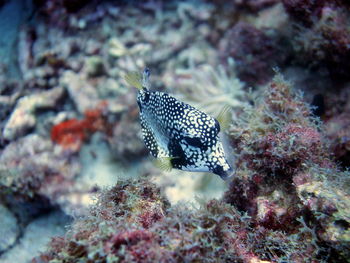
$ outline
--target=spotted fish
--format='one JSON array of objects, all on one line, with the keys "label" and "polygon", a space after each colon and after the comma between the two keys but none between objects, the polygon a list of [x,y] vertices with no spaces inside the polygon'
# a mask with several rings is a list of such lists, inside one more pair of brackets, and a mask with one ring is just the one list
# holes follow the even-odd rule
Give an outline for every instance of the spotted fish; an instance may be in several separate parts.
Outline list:
[{"label": "spotted fish", "polygon": [[126,75],[125,78],[128,84],[138,88],[137,102],[140,110],[140,120],[143,138],[146,146],[149,150],[152,156],[158,159],[164,167],[174,168],[187,171],[212,172],[224,179],[228,177],[231,168],[226,158],[222,144],[219,138],[220,126],[219,122],[214,118],[188,104],[180,101],[166,93],[155,91],[151,91],[149,85],[149,80],[150,72],[146,68],[142,74],[133,72]]}]

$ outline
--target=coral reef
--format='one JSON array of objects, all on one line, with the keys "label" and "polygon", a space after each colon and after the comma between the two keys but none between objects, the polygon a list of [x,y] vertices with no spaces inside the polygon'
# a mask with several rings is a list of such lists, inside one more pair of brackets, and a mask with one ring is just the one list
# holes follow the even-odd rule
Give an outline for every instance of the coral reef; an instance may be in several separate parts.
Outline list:
[{"label": "coral reef", "polygon": [[[349,262],[350,200],[350,164],[349,19],[349,2],[342,0],[255,0],[117,1],[16,0],[0,2],[0,132],[0,261],[9,262],[44,262],[336,262]],[[141,138],[135,90],[126,86],[123,77],[129,71],[139,71],[148,66],[152,72],[152,89],[166,92],[216,117],[225,106],[229,106],[228,129],[221,129],[225,150],[235,170],[232,181],[225,181],[206,173],[192,173],[175,170],[166,173],[155,168]],[[279,73],[272,81],[276,68],[288,79],[293,79],[294,85],[285,81]],[[54,235],[60,235],[51,241],[47,249],[43,245]],[[71,223],[66,234],[63,225]],[[76,216],[73,222],[67,215]]]},{"label": "coral reef", "polygon": [[[93,261],[148,262],[198,262],[267,262],[260,259],[255,252],[260,251],[269,251],[268,248],[262,247],[262,240],[267,239],[272,243],[287,240],[283,232],[261,231],[254,237],[249,232],[251,222],[249,217],[245,217],[231,206],[215,200],[210,201],[206,206],[195,211],[185,210],[178,207],[169,208],[169,204],[160,194],[158,189],[146,180],[121,182],[107,192],[100,195],[98,203],[89,216],[75,221],[71,229],[65,237],[53,239],[47,252],[38,257],[34,262],[49,262],[57,260],[74,262],[81,261]],[[291,242],[283,245],[280,249],[276,248],[270,253],[288,253],[287,249],[295,248]],[[296,260],[303,255],[295,249],[293,256]]]},{"label": "coral reef", "polygon": [[344,1],[306,1],[302,0],[294,1],[284,0],[283,3],[287,12],[298,25],[294,30],[291,40],[295,51],[296,60],[301,64],[315,69],[324,68],[333,79],[338,80],[341,78],[349,80],[349,74],[347,68],[349,68],[350,49],[349,48],[350,40],[349,27],[350,23],[349,14],[349,5]]},{"label": "coral reef", "polygon": [[218,116],[223,106],[225,105],[235,109],[241,109],[244,105],[244,101],[245,93],[243,89],[244,84],[234,75],[236,64],[232,57],[227,60],[228,65],[226,69],[221,65],[216,69],[209,65],[204,65],[196,68],[192,67],[185,69],[177,69],[176,74],[171,74],[171,78],[166,74],[162,77],[163,82],[168,86],[170,91],[181,100],[201,109],[205,112],[214,116]]},{"label": "coral reef", "polygon": [[310,246],[308,250],[319,256],[325,253],[334,254],[343,260],[347,259],[350,249],[348,245],[349,231],[348,227],[349,201],[349,173],[338,170],[329,153],[327,143],[319,127],[317,119],[313,116],[309,107],[303,102],[299,96],[293,94],[290,84],[283,80],[279,74],[269,86],[261,100],[255,105],[254,109],[247,109],[245,116],[239,116],[236,123],[231,129],[232,142],[238,151],[236,177],[232,182],[230,188],[225,195],[224,200],[250,215],[258,226],[294,235],[297,228],[301,229],[304,234],[309,236]]},{"label": "coral reef", "polygon": [[79,165],[72,157],[68,155],[64,158],[59,152],[55,152],[53,143],[49,140],[37,135],[32,134],[11,143],[4,149],[0,157],[0,186],[3,191],[5,190],[24,198],[33,198],[37,195],[44,196],[54,204],[59,202],[59,196],[68,194],[70,186],[74,184],[74,178],[79,170]]},{"label": "coral reef", "polygon": [[51,130],[51,140],[56,143],[60,144],[63,148],[72,150],[73,151],[78,151],[80,148],[82,143],[93,133],[98,131],[107,133],[110,126],[108,122],[106,121],[103,113],[106,108],[106,103],[100,103],[100,105],[95,109],[86,110],[84,114],[84,119],[80,120],[74,119],[70,119],[60,123],[53,126]]},{"label": "coral reef", "polygon": [[221,41],[220,46],[221,57],[225,59],[229,56],[233,57],[237,64],[236,68],[238,77],[249,85],[264,84],[270,80],[273,75],[273,68],[285,64],[289,54],[289,47],[281,35],[274,31],[260,30],[247,23],[239,22],[232,27],[226,34],[225,38]]}]

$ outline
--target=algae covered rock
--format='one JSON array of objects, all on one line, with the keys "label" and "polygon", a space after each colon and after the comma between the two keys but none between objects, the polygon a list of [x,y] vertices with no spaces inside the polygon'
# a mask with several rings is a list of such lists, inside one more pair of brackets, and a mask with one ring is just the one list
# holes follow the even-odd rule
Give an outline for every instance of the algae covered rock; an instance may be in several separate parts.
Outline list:
[{"label": "algae covered rock", "polygon": [[15,243],[19,235],[20,231],[19,227],[17,224],[17,220],[13,213],[7,208],[1,204],[0,205],[0,254],[3,252]]},{"label": "algae covered rock", "polygon": [[[343,187],[339,187],[332,179],[327,178],[324,180],[310,180],[304,183],[296,183],[297,192],[304,205],[310,209],[317,220],[318,225],[315,229],[317,230],[317,235],[319,239],[327,243],[341,254],[345,258],[350,258],[350,197],[349,190]],[[349,183],[350,177],[349,172],[343,172],[329,171],[327,172],[337,173],[332,175],[325,173],[328,171],[320,170],[319,172],[329,177],[336,176]],[[318,175],[314,175],[315,178]]]},{"label": "algae covered rock", "polygon": [[49,200],[52,204],[56,204],[60,203],[63,208],[65,206],[62,198],[70,193],[74,184],[73,180],[80,168],[78,162],[74,161],[74,157],[67,155],[64,159],[60,153],[60,149],[55,150],[53,143],[48,139],[42,137],[35,134],[31,134],[10,143],[3,151],[0,157],[0,189],[2,189],[2,194],[17,196],[17,198],[28,200],[40,197],[43,202]]},{"label": "algae covered rock", "polygon": [[[274,231],[261,227],[253,228],[255,224],[253,220],[230,205],[218,200],[211,200],[200,208],[194,210],[186,205],[170,207],[169,202],[160,194],[160,189],[145,180],[119,181],[116,186],[104,192],[98,197],[97,204],[91,208],[90,215],[75,220],[67,233],[62,237],[54,238],[49,245],[48,250],[34,260],[34,262],[54,262],[58,261],[69,262],[98,262],[102,261],[119,262],[259,262],[269,262],[274,259],[285,259],[295,262],[301,262],[304,257],[311,259],[314,255],[311,250],[306,254],[307,249],[311,249],[310,242],[303,244],[300,240],[308,240],[301,234],[291,238],[281,231]],[[272,248],[277,255],[272,255],[268,253]]]},{"label": "algae covered rock", "polygon": [[35,127],[36,121],[35,110],[42,108],[53,108],[64,93],[64,89],[62,87],[58,87],[50,90],[41,92],[31,95],[29,95],[19,99],[15,109],[11,115],[4,128],[3,133],[3,137],[8,140],[12,140],[17,138],[22,135],[31,128]]},{"label": "algae covered rock", "polygon": [[103,76],[101,75],[105,74],[105,69],[102,58],[98,56],[91,56],[86,59],[85,65],[85,69],[88,75],[89,76],[94,77]]}]

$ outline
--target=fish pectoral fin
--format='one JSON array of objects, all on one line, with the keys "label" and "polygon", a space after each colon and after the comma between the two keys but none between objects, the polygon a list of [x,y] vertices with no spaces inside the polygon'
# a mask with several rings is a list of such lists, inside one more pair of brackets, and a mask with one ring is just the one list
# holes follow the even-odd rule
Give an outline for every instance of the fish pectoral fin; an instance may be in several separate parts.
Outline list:
[{"label": "fish pectoral fin", "polygon": [[155,159],[154,162],[153,162],[155,166],[163,171],[168,172],[170,172],[171,171],[173,167],[171,162],[174,158],[175,159],[179,157],[162,157]]},{"label": "fish pectoral fin", "polygon": [[143,77],[141,73],[134,71],[132,72],[130,72],[125,75],[124,78],[128,85],[132,86],[140,90],[142,89],[142,83]]},{"label": "fish pectoral fin", "polygon": [[156,158],[159,157],[168,156],[169,154],[168,150],[165,148],[160,144],[158,142],[153,131],[144,119],[142,115],[140,117],[142,136],[147,149],[149,150],[152,156]]},{"label": "fish pectoral fin", "polygon": [[231,107],[229,105],[225,105],[220,112],[216,118],[219,123],[222,130],[227,130],[230,124],[231,120],[231,115],[230,111]]}]

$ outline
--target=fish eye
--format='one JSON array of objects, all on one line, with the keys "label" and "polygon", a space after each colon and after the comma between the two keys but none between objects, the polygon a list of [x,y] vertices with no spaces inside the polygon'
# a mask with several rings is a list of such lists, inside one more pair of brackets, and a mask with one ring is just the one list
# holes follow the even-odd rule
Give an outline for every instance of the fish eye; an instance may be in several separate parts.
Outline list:
[{"label": "fish eye", "polygon": [[199,139],[201,138],[193,137],[189,137],[185,136],[184,139],[189,145],[196,147],[200,147],[202,144],[201,140]]},{"label": "fish eye", "polygon": [[150,72],[149,68],[145,68],[144,71],[144,73],[146,77],[150,77]]},{"label": "fish eye", "polygon": [[149,92],[146,92],[144,95],[144,101],[146,104],[149,100],[150,96]]}]

